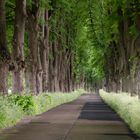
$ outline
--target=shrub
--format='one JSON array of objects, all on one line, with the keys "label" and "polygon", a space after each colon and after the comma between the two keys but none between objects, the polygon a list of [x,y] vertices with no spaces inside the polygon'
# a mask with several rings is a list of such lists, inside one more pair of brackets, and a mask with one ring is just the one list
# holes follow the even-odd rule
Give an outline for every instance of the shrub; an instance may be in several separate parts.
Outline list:
[{"label": "shrub", "polygon": [[18,95],[12,94],[5,97],[0,96],[0,128],[3,128],[11,126],[17,123],[19,120],[28,115],[33,115],[40,114],[52,108],[64,103],[69,102],[77,98],[84,93],[84,90],[77,90],[77,91],[70,93],[43,93],[37,96],[27,95]]},{"label": "shrub", "polygon": [[35,110],[35,104],[33,96],[29,95],[11,95],[8,97],[10,101],[11,101],[15,104],[17,105],[28,115],[34,114]]},{"label": "shrub", "polygon": [[43,93],[38,96],[34,96],[33,99],[34,97],[35,107],[35,114],[39,114],[48,110],[50,106],[51,101],[51,97],[46,93]]},{"label": "shrub", "polygon": [[18,121],[24,116],[24,112],[22,110],[19,106],[15,104],[10,101],[9,100],[9,99],[4,97],[0,97],[0,128],[2,128],[10,126],[14,124]]}]

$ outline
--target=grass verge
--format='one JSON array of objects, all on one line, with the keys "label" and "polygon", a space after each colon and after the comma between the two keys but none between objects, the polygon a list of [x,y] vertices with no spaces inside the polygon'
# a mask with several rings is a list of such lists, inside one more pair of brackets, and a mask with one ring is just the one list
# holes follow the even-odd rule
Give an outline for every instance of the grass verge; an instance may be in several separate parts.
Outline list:
[{"label": "grass verge", "polygon": [[116,93],[118,94],[112,93],[108,93],[102,90],[100,90],[100,94],[103,100],[113,108],[123,119],[130,127],[134,132],[140,136],[140,99],[139,101],[138,97],[131,97],[130,94],[126,93]]},{"label": "grass verge", "polygon": [[70,102],[76,99],[84,93],[84,90],[80,89],[70,93],[43,93],[37,96],[27,95],[26,94],[21,96],[19,95],[9,95],[5,97],[1,96],[0,97],[0,129],[6,128],[14,125],[19,121],[26,116],[32,116],[43,113],[44,112],[57,106],[65,103]]}]

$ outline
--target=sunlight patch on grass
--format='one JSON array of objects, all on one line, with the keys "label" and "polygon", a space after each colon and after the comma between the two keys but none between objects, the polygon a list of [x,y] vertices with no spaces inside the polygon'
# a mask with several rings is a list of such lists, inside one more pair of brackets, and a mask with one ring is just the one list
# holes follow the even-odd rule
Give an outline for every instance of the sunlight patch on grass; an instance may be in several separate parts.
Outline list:
[{"label": "sunlight patch on grass", "polygon": [[130,127],[135,132],[140,136],[140,101],[137,96],[133,97],[129,96],[131,95],[127,93],[108,93],[103,90],[100,90],[100,95],[104,101],[112,107],[124,120]]}]

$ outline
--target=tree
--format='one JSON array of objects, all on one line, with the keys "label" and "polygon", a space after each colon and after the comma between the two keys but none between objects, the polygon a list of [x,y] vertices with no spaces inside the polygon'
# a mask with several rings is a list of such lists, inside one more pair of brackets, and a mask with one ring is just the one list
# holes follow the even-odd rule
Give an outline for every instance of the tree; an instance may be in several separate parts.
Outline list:
[{"label": "tree", "polygon": [[16,93],[21,93],[23,90],[23,68],[25,67],[24,56],[24,38],[25,30],[26,14],[26,0],[16,0],[15,17],[14,29],[13,46],[13,56],[15,67],[14,71],[13,72],[13,92]]},{"label": "tree", "polygon": [[43,73],[42,76],[42,88],[43,92],[49,91],[48,90],[48,86],[49,80],[48,82],[49,77],[48,73],[49,75],[49,24],[48,26],[49,22],[49,10],[47,9],[45,9],[44,14],[43,13],[44,19],[46,24],[43,26],[42,25],[43,32],[44,30],[42,37],[43,37],[43,41],[42,42],[40,52],[41,50],[41,60]]},{"label": "tree", "polygon": [[6,24],[5,9],[5,0],[1,0],[0,3],[0,92],[4,94],[7,94],[8,92],[7,83],[8,67],[9,62],[10,58],[10,55],[8,51],[6,37]]},{"label": "tree", "polygon": [[29,89],[31,93],[36,94],[41,91],[37,91],[37,75],[38,71],[41,75],[39,76],[42,76],[41,71],[42,73],[42,67],[40,70],[40,61],[39,56],[40,58],[39,51],[39,26],[38,22],[40,18],[40,1],[38,0],[32,0],[30,4],[28,5],[27,10],[27,17],[28,15],[27,21],[28,19],[27,28],[28,36],[29,40],[28,45],[29,43],[30,56],[28,62],[29,60],[29,64],[27,70],[28,68],[29,85]]}]

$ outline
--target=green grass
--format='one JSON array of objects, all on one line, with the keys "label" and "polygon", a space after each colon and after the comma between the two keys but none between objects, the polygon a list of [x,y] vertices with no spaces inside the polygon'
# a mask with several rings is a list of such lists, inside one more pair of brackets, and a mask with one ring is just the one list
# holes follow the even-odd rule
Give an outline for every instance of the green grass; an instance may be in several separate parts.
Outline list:
[{"label": "green grass", "polygon": [[26,94],[21,96],[17,95],[9,95],[5,97],[1,96],[0,97],[0,129],[1,129],[15,125],[16,123],[26,116],[32,116],[43,113],[44,112],[57,106],[65,103],[70,102],[76,99],[84,93],[84,90],[76,90],[76,91],[69,93],[43,93],[37,96],[26,95]]},{"label": "green grass", "polygon": [[116,93],[118,94],[112,93],[108,93],[102,90],[100,90],[100,94],[104,101],[112,107],[124,120],[130,127],[132,130],[140,136],[140,101],[137,96],[133,97],[129,96],[131,95],[127,93]]}]

